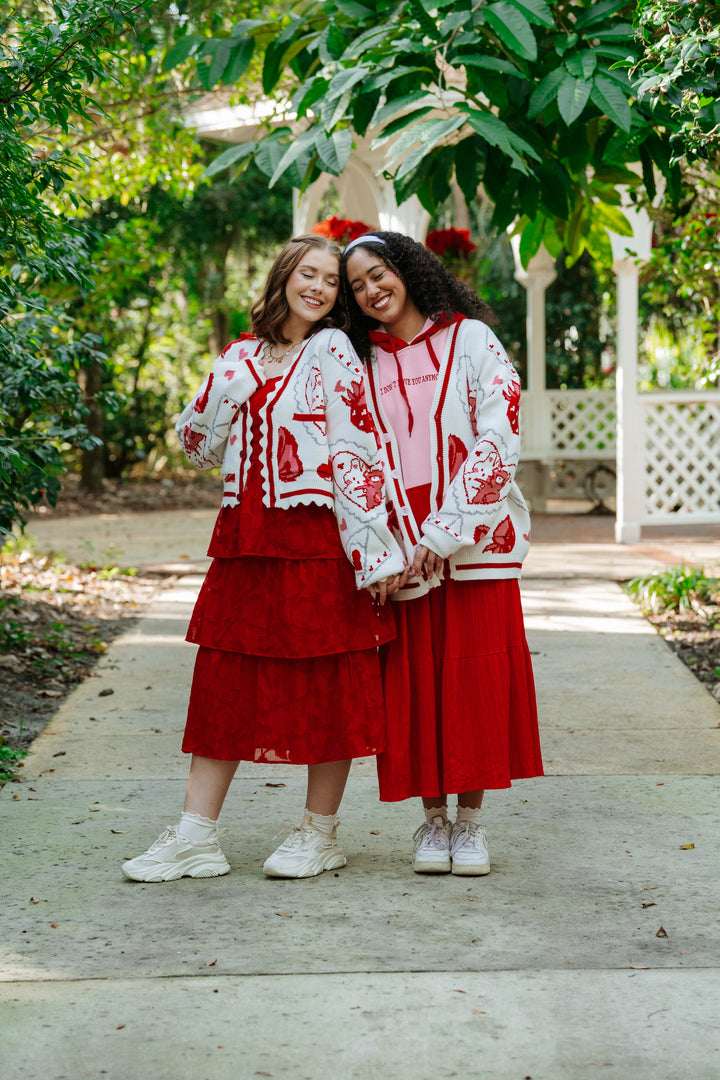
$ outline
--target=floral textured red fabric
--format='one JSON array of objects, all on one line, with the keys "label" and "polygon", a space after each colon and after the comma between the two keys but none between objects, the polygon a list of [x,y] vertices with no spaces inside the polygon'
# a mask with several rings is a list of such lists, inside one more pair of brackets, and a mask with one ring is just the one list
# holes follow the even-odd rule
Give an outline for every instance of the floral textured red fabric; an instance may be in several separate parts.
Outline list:
[{"label": "floral textured red fabric", "polygon": [[[314,763],[377,753],[384,741],[384,715],[377,646],[395,636],[394,621],[389,605],[376,611],[368,594],[356,590],[353,572],[340,544],[336,519],[329,509],[306,505],[287,510],[263,506],[259,460],[254,453],[241,505],[220,510],[208,553],[214,557],[191,619],[187,640],[199,644],[183,747],[184,751],[216,759]],[[254,393],[249,401],[254,431],[259,431],[259,418],[273,381]]]}]

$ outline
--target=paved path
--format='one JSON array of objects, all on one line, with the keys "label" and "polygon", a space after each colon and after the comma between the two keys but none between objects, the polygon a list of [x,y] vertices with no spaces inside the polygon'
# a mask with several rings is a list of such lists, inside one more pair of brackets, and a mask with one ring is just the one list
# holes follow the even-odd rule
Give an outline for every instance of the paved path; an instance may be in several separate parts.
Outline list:
[{"label": "paved path", "polygon": [[413,803],[382,806],[377,800],[373,760],[355,763],[341,815],[348,868],[305,881],[268,881],[260,869],[284,818],[296,816],[304,795],[303,768],[243,765],[223,814],[232,873],[220,879],[143,886],[123,881],[118,866],[176,818],[188,766],[178,750],[194,652],[182,639],[202,571],[212,513],[139,515],[92,523],[54,523],[52,545],[71,553],[79,537],[101,545],[110,536],[127,564],[196,570],[159,595],[149,614],[112,646],[94,675],[74,692],[36,743],[18,784],[7,785],[0,796],[1,828],[10,850],[3,874],[0,1004],[0,1075],[20,1079],[240,1080],[266,1076],[299,1080],[416,1080],[477,1076],[487,1080],[717,1080],[720,1045],[716,1019],[719,978],[717,775],[720,771],[720,708],[627,600],[616,581],[682,559],[720,567],[720,531],[661,533],[632,548],[617,548],[607,519],[539,519],[523,585],[529,641],[534,654],[547,776],[488,796],[486,817],[494,868],[488,879],[418,877],[409,870],[408,845],[419,815]]}]

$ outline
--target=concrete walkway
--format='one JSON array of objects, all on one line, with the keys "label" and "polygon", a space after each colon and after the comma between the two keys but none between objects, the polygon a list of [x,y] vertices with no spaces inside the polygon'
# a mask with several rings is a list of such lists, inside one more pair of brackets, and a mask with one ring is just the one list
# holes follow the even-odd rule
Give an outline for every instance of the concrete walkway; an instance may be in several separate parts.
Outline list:
[{"label": "concrete walkway", "polygon": [[285,818],[296,818],[304,797],[304,768],[242,765],[223,814],[231,873],[224,878],[146,885],[124,881],[118,863],[142,850],[179,812],[188,764],[178,751],[194,651],[182,639],[201,576],[213,512],[191,514],[136,515],[111,521],[40,522],[38,545],[73,552],[72,543],[113,544],[126,564],[191,570],[176,586],[164,590],[136,628],[115,642],[93,675],[73,693],[35,744],[20,783],[6,785],[0,796],[1,827],[9,849],[3,873],[0,1005],[0,1075],[19,1080],[128,1080],[243,1080],[261,1076],[297,1080],[426,1080],[455,1077],[495,1080],[717,1080],[720,1045],[716,1021],[719,974],[717,775],[720,771],[720,708],[628,601],[616,581],[680,560],[720,568],[720,529],[656,534],[634,548],[617,548],[606,518],[539,518],[522,586],[536,673],[547,775],[489,795],[485,817],[494,871],[487,879],[414,876],[409,867],[410,837],[419,820],[417,804],[379,804],[372,760],[355,762],[341,814],[347,869],[304,881],[268,881],[260,869]]}]

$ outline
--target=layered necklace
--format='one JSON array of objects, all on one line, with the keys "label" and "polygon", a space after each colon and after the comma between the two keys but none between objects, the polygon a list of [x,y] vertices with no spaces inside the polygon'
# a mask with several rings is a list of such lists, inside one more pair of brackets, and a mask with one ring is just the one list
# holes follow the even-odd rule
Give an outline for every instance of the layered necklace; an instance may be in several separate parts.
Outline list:
[{"label": "layered necklace", "polygon": [[306,343],[304,338],[300,342],[292,343],[283,351],[278,355],[273,354],[273,343],[268,341],[262,346],[263,364],[275,364],[280,365],[289,357],[293,358],[295,353]]}]

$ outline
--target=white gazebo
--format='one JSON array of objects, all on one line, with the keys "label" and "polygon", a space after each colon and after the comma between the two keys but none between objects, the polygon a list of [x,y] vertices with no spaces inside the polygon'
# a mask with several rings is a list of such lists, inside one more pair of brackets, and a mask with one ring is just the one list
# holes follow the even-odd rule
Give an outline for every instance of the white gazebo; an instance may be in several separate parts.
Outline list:
[{"label": "white gazebo", "polygon": [[[536,510],[544,509],[548,496],[583,497],[601,471],[607,482],[615,473],[617,497],[616,540],[621,543],[637,542],[643,525],[720,522],[720,391],[664,391],[640,394],[637,387],[638,289],[641,266],[650,256],[652,224],[646,211],[636,209],[627,198],[622,209],[632,228],[632,237],[611,236],[617,295],[616,390],[553,390],[546,386],[545,293],[556,277],[555,262],[543,247],[524,269],[518,255],[519,238],[513,238],[517,279],[527,291],[527,384],[522,403],[523,442],[522,485]],[[317,221],[324,195],[333,184],[346,217],[425,240],[430,217],[415,196],[398,206],[391,183],[382,178],[384,151],[371,149],[371,137],[357,138],[348,163],[341,177],[324,175],[294,200],[294,233],[308,232]],[[235,143],[252,140],[267,117],[260,107],[218,105],[217,95],[210,95],[186,118],[204,139]],[[455,191],[458,227],[467,227],[467,211],[460,193]]]}]

